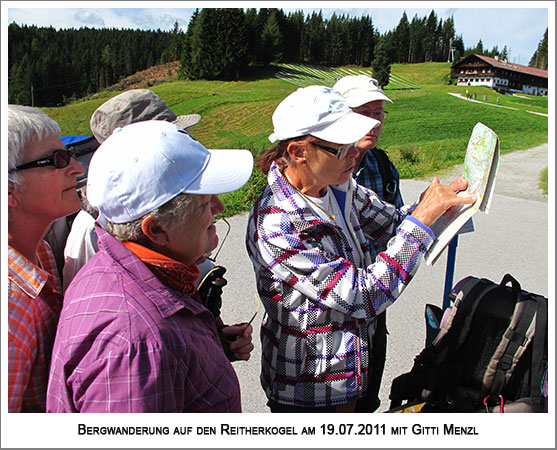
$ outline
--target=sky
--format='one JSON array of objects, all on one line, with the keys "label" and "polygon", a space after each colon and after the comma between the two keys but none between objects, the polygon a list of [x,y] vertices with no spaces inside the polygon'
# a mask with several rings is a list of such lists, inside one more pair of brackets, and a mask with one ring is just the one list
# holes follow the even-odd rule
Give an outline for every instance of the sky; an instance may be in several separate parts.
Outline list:
[{"label": "sky", "polygon": [[[521,2],[507,1],[458,2],[453,1],[406,2],[310,1],[255,2],[243,1],[211,2],[171,2],[159,1],[156,8],[151,7],[155,2],[118,2],[114,1],[88,2],[50,2],[2,1],[2,16],[7,24],[14,22],[21,25],[51,26],[57,29],[86,27],[97,28],[119,28],[172,30],[177,19],[182,30],[186,30],[192,13],[196,7],[264,7],[281,8],[286,12],[302,10],[306,15],[321,9],[324,18],[329,18],[334,12],[356,18],[364,14],[371,16],[374,27],[381,33],[393,30],[398,24],[405,10],[410,22],[416,14],[419,18],[427,17],[433,9],[438,19],[454,18],[457,36],[462,36],[465,47],[475,47],[481,38],[484,49],[490,50],[497,45],[500,51],[507,45],[510,62],[527,65],[543,36],[550,20],[553,25],[554,15],[554,2],[542,1]],[[150,6],[142,9],[135,6]],[[317,3],[320,8],[313,8]],[[524,8],[525,3],[531,7]]]}]

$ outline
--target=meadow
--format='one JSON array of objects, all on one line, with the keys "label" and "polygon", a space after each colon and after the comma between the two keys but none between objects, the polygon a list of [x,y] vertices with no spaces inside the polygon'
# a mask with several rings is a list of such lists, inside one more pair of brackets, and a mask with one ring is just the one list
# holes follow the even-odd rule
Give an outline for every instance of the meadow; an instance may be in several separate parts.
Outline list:
[{"label": "meadow", "polygon": [[[480,103],[453,96],[448,93],[465,95],[466,87],[447,84],[450,72],[450,63],[392,64],[390,84],[385,87],[385,92],[395,103],[385,105],[389,113],[384,125],[380,146],[385,149],[398,168],[402,178],[423,178],[462,163],[471,132],[476,122],[481,122],[495,131],[501,140],[501,154],[529,148],[548,142],[548,106],[546,97],[500,95],[486,87],[469,88]],[[369,68],[352,67],[334,68],[302,66],[283,64],[238,82],[173,80],[149,88],[158,94],[176,114],[199,113],[202,117],[201,123],[190,129],[191,134],[208,148],[247,148],[256,156],[271,145],[267,137],[272,131],[271,115],[280,102],[298,87],[313,84],[333,85],[336,79],[346,74],[371,73]],[[120,92],[103,92],[59,108],[44,108],[45,112],[60,124],[63,135],[74,134],[91,135],[89,119],[96,108],[109,98]],[[237,192],[221,196],[227,208],[226,216],[246,212],[267,182],[256,168],[249,183]],[[497,96],[500,106],[496,108]]]}]

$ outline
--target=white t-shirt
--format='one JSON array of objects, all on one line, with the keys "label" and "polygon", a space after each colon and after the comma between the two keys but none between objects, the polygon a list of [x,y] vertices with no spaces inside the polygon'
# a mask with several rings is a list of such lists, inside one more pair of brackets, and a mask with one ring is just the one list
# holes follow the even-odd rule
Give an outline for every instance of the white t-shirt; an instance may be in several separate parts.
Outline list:
[{"label": "white t-shirt", "polygon": [[[345,221],[344,216],[336,199],[332,192],[330,187],[327,187],[327,191],[324,197],[313,197],[305,195],[310,200],[308,203],[316,214],[325,221],[332,222],[341,227],[351,246],[354,250],[353,251],[356,266],[360,268],[363,262],[361,256],[359,248],[356,244],[356,242]],[[326,211],[332,216],[334,216],[334,220],[324,211]]]},{"label": "white t-shirt", "polygon": [[97,236],[94,228],[95,220],[90,214],[82,209],[77,215],[74,220],[64,248],[64,263],[62,279],[64,292],[74,277],[84,264],[98,251],[97,240]]}]

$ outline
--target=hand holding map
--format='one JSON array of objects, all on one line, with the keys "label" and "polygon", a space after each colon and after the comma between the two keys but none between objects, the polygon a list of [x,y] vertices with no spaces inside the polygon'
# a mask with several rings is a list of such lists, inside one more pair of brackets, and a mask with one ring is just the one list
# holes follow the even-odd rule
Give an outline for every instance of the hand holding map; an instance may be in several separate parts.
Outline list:
[{"label": "hand holding map", "polygon": [[460,205],[450,213],[439,218],[431,228],[437,238],[425,256],[426,264],[432,265],[448,244],[470,218],[479,210],[487,214],[489,209],[497,172],[499,159],[499,140],[497,135],[489,128],[478,122],[472,132],[468,145],[464,163],[463,178],[468,181],[468,188],[457,195],[462,196],[476,196],[476,202],[471,205]]}]

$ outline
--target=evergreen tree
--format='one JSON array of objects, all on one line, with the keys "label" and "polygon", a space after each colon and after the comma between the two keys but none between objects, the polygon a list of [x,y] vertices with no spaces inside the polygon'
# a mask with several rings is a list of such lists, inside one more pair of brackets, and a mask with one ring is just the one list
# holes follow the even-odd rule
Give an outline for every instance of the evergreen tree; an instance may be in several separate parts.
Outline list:
[{"label": "evergreen tree", "polygon": [[465,56],[465,48],[463,39],[461,34],[460,36],[456,36],[453,42],[453,46],[455,47],[455,61],[459,60],[461,57]]},{"label": "evergreen tree", "polygon": [[500,59],[505,60],[509,59],[508,58],[508,52],[506,44],[500,54]]},{"label": "evergreen tree", "polygon": [[384,41],[381,39],[375,48],[375,57],[372,63],[373,76],[378,82],[381,87],[388,85],[390,76],[391,65],[390,65],[387,53],[387,48]]},{"label": "evergreen tree", "polygon": [[437,60],[440,61],[450,61],[451,44],[452,42],[452,47],[455,47],[455,35],[454,20],[452,16],[443,22],[441,29],[441,46],[440,53]]},{"label": "evergreen tree", "polygon": [[344,59],[347,52],[346,31],[344,17],[339,19],[334,12],[332,16],[328,22],[325,31],[325,41],[327,45],[325,49],[324,60],[325,64],[332,66],[339,66],[344,64]]},{"label": "evergreen tree", "polygon": [[530,60],[529,65],[531,67],[539,68],[544,70],[548,70],[548,31],[547,27],[543,38],[539,43],[538,47],[532,56]]},{"label": "evergreen tree", "polygon": [[199,9],[196,9],[192,15],[189,22],[187,30],[185,34],[182,46],[182,51],[181,55],[179,73],[179,77],[183,79],[187,79],[193,76],[191,64],[191,48],[192,42],[191,42],[193,31],[195,27],[195,23],[197,18],[199,14]]},{"label": "evergreen tree", "polygon": [[352,19],[346,21],[349,31],[348,41],[346,47],[349,51],[345,52],[346,58],[343,64],[356,64],[362,66],[369,66],[373,57],[375,40],[375,34],[371,19],[372,18],[366,15],[359,18]]},{"label": "evergreen tree", "polygon": [[291,13],[286,17],[285,24],[285,30],[283,34],[284,42],[284,62],[297,62],[301,61],[300,51],[302,31],[304,26],[304,15],[302,11],[298,11]]},{"label": "evergreen tree", "polygon": [[206,79],[211,80],[218,79],[227,80],[238,79],[241,69],[246,65],[247,45],[247,33],[244,14],[243,10],[238,8],[212,8],[201,10],[195,22],[192,32],[191,39],[190,56],[187,63],[189,77],[193,79]]},{"label": "evergreen tree", "polygon": [[283,57],[283,50],[284,46],[283,37],[278,21],[276,11],[272,11],[267,20],[263,28],[261,36],[261,47],[266,51],[261,52],[263,64],[267,65],[272,62],[281,62]]},{"label": "evergreen tree", "polygon": [[301,55],[304,62],[316,64],[320,64],[323,60],[324,48],[325,27],[321,11],[317,12],[312,12],[311,16],[306,21],[302,31],[301,46]]},{"label": "evergreen tree", "polygon": [[391,62],[397,62],[402,63],[409,62],[409,58],[410,50],[409,46],[410,42],[410,28],[406,12],[403,12],[400,22],[392,34],[392,42],[390,47],[394,53]]},{"label": "evergreen tree", "polygon": [[256,8],[248,8],[245,12],[246,36],[248,45],[247,60],[248,64],[257,65],[261,62],[258,59],[260,52],[260,35],[258,13]]},{"label": "evergreen tree", "polygon": [[174,26],[172,34],[172,40],[173,38],[172,47],[172,57],[171,61],[179,60],[182,52],[182,42],[183,44],[182,36],[182,32],[179,26],[179,23],[176,19]]},{"label": "evergreen tree", "polygon": [[438,27],[437,18],[435,12],[432,10],[425,24],[424,37],[424,41],[423,45],[424,49],[424,61],[434,61],[437,52],[438,44]]},{"label": "evergreen tree", "polygon": [[410,31],[409,58],[407,62],[412,63],[417,63],[425,61],[425,50],[424,46],[425,40],[425,31],[426,29],[425,24],[426,18],[420,19],[416,14],[413,19],[409,27]]}]

